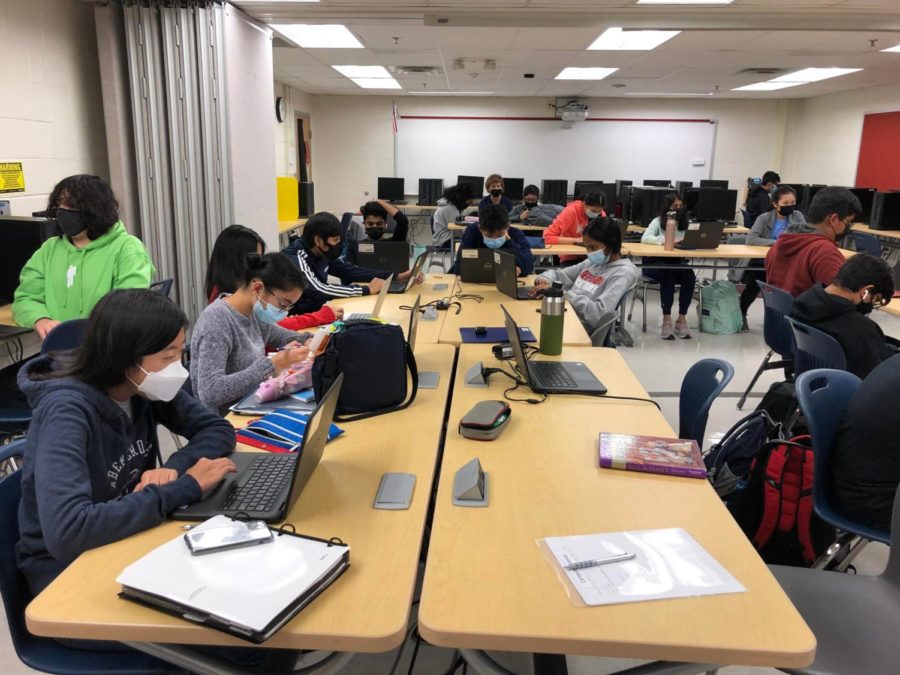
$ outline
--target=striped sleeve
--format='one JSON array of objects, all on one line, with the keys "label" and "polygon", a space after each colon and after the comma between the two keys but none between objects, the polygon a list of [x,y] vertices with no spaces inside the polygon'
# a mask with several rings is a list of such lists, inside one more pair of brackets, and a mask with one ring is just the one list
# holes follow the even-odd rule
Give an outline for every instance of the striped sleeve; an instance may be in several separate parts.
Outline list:
[{"label": "striped sleeve", "polygon": [[297,252],[297,260],[300,271],[308,285],[312,289],[330,297],[351,297],[360,296],[365,294],[365,290],[362,286],[329,284],[320,280],[316,275],[314,270],[310,266],[304,251]]}]

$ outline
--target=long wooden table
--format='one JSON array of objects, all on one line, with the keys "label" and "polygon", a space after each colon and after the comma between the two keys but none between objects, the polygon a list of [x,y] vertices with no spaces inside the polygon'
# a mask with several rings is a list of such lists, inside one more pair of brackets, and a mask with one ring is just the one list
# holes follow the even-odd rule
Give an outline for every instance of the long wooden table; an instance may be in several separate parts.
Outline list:
[{"label": "long wooden table", "polygon": [[[456,430],[457,420],[479,400],[500,399],[509,381],[494,374],[488,390],[464,387],[463,370],[479,359],[489,366],[498,365],[485,345],[463,345],[460,349],[418,619],[420,634],[431,643],[446,647],[658,659],[704,663],[802,667],[814,659],[816,639],[706,481],[598,469],[597,438],[600,431],[672,436],[672,430],[654,405],[584,396],[552,396],[540,406],[513,402],[509,427],[492,444],[463,439]],[[594,607],[575,607],[536,544],[543,537],[682,526],[748,589],[746,593]],[[646,392],[616,350],[565,348],[561,358],[585,362],[615,395],[646,397]],[[489,507],[463,509],[450,503],[454,472],[476,456],[489,476]]]},{"label": "long wooden table", "polygon": [[17,325],[13,319],[12,308],[12,304],[8,304],[0,307],[0,325],[14,326]]},{"label": "long wooden table", "polygon": [[[383,652],[398,646],[404,638],[417,574],[419,557],[435,468],[455,350],[445,345],[422,345],[416,353],[421,368],[441,373],[438,389],[419,391],[415,403],[405,411],[342,425],[347,433],[328,444],[323,458],[285,522],[294,523],[298,532],[327,538],[338,535],[351,546],[351,566],[345,574],[266,643],[265,648],[322,649],[352,652]],[[45,636],[137,642],[251,646],[240,640],[118,598],[115,578],[124,567],[166,541],[183,534],[181,523],[169,522],[137,535],[84,553],[29,605],[25,616],[30,632]],[[374,510],[372,506],[381,477],[384,472],[405,472],[417,475],[411,508],[404,511]]]}]

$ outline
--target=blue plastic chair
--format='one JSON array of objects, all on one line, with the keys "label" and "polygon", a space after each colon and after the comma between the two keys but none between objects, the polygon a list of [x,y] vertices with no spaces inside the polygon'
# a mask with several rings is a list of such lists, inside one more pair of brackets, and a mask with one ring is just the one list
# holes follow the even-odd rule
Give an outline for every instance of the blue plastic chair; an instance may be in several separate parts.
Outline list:
[{"label": "blue plastic chair", "polygon": [[749,213],[747,209],[741,209],[743,223],[746,228],[751,228],[753,224],[750,219]]},{"label": "blue plastic chair", "polygon": [[795,376],[814,369],[822,369],[847,370],[846,359],[842,346],[835,338],[820,330],[802,323],[794,319],[788,318],[788,322],[792,329],[795,343]]},{"label": "blue plastic chair", "polygon": [[61,323],[48,333],[41,346],[41,354],[45,355],[53,352],[68,351],[80,347],[83,341],[88,322],[88,319],[74,319]]},{"label": "blue plastic chair", "polygon": [[805,372],[797,377],[795,392],[811,435],[814,454],[813,503],[815,512],[823,519],[837,528],[856,534],[864,538],[890,544],[890,535],[855,522],[842,515],[834,505],[830,490],[831,455],[837,433],[842,423],[844,413],[862,381],[855,375],[846,371],[827,369],[813,369]]},{"label": "blue plastic chair", "polygon": [[[0,589],[12,643],[20,660],[29,667],[39,671],[64,675],[118,674],[123,675],[155,675],[175,672],[175,668],[150,656],[137,652],[93,652],[70,648],[52,639],[35,636],[28,632],[25,622],[25,609],[31,599],[26,582],[16,564],[15,547],[19,537],[17,515],[21,494],[21,471],[17,470],[0,481]],[[25,444],[24,439],[0,447],[0,461],[22,456]]]},{"label": "blue plastic chair", "polygon": [[151,283],[149,288],[150,290],[159,292],[163,294],[164,296],[169,297],[172,286],[174,280],[170,278]]},{"label": "blue plastic chair", "polygon": [[703,359],[694,364],[685,375],[681,386],[679,404],[679,437],[685,439],[695,439],[702,449],[704,435],[711,406],[715,400],[733,378],[734,368],[730,363],[719,359]]},{"label": "blue plastic chair", "polygon": [[[763,329],[765,342],[769,350],[744,393],[738,401],[737,409],[741,410],[747,397],[760,376],[764,371],[793,365],[794,356],[794,344],[793,335],[787,319],[792,312],[794,299],[789,293],[761,281],[757,281],[760,288],[764,304],[764,322]],[[774,354],[778,354],[781,360],[772,363],[771,359]]]},{"label": "blue plastic chair", "polygon": [[851,235],[854,241],[855,247],[858,252],[863,252],[868,253],[876,257],[881,258],[883,254],[881,243],[876,237],[867,233],[851,231]]}]

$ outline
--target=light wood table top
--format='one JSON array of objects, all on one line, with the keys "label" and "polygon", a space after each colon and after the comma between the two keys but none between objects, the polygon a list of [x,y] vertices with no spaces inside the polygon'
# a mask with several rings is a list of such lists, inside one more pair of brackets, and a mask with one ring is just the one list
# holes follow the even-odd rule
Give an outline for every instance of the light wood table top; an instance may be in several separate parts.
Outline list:
[{"label": "light wood table top", "polygon": [[900,239],[900,230],[882,230],[874,229],[867,225],[862,223],[854,223],[851,229],[855,232],[860,232],[887,239]]},{"label": "light wood table top", "polygon": [[[478,326],[493,327],[501,327],[505,326],[503,313],[500,308],[501,302],[520,328],[528,327],[538,339],[540,335],[540,300],[516,300],[502,293],[492,284],[477,284],[458,282],[457,287],[461,293],[480,295],[483,299],[481,303],[470,299],[459,300],[462,306],[461,314],[456,314],[455,308],[448,309],[440,334],[440,343],[462,345],[462,340],[459,329]],[[591,339],[567,300],[563,334],[563,344],[574,346],[591,346]],[[525,280],[527,286],[533,285],[533,276]],[[419,330],[423,327],[420,321]]]},{"label": "light wood table top", "polygon": [[900,298],[894,298],[886,306],[879,308],[883,311],[889,314],[896,316],[900,316]]},{"label": "light wood table top", "polygon": [[[747,234],[750,232],[750,228],[739,225],[729,225],[724,228],[723,234],[728,235],[734,235]],[[633,223],[628,225],[628,231],[633,232],[642,233],[648,229],[640,225],[634,224]]]},{"label": "light wood table top", "polygon": [[8,304],[0,307],[0,325],[4,325],[13,326],[17,325],[13,319],[12,308],[12,304]]},{"label": "light wood table top", "polygon": [[305,225],[308,219],[306,218],[298,218],[300,219],[295,219],[280,221],[278,223],[278,228],[279,234],[284,234],[298,229],[301,230]]},{"label": "light wood table top", "polygon": [[[542,232],[547,229],[547,226],[531,225],[525,224],[518,222],[511,221],[509,225],[520,230],[530,232]],[[464,231],[468,224],[452,223],[448,225],[448,229],[454,231]]]},{"label": "light wood table top", "polygon": [[[412,307],[417,295],[421,295],[420,305],[451,296],[456,285],[456,276],[451,274],[427,274],[424,284],[415,284],[404,294],[387,294],[380,314],[382,319],[400,325],[406,335],[408,331],[410,316],[410,309],[400,309],[401,306]],[[425,320],[420,316],[416,337],[416,353],[420,344],[438,344],[441,329],[447,312],[438,310],[438,318],[434,320]],[[370,295],[351,298],[334,299],[328,303],[334,307],[343,307],[346,314],[372,312],[377,297]],[[441,283],[447,284],[447,289],[435,290],[434,286]]]},{"label": "light wood table top", "polygon": [[[383,652],[398,646],[404,638],[418,569],[418,563],[455,350],[445,345],[424,346],[416,351],[421,368],[441,373],[438,389],[419,391],[415,403],[404,411],[341,425],[347,433],[327,445],[324,457],[288,517],[299,532],[321,537],[339,536],[351,546],[351,566],[340,579],[262,646],[275,648],[318,649],[358,652]],[[84,553],[30,604],[25,614],[29,630],[37,635],[106,640],[242,646],[253,645],[215,631],[118,598],[115,578],[123,568],[157,546],[183,533],[182,523],[170,522],[121,541]],[[400,511],[374,510],[371,505],[384,472],[407,472],[417,475],[411,509]]]},{"label": "light wood table top", "polygon": [[[497,441],[486,443],[463,439],[457,432],[457,422],[478,400],[501,399],[509,380],[494,374],[488,390],[463,386],[463,372],[480,359],[486,366],[498,365],[485,345],[463,345],[460,350],[418,620],[420,633],[430,643],[446,647],[674,660],[689,662],[801,667],[813,661],[816,639],[706,481],[598,468],[597,438],[600,431],[670,436],[675,434],[655,407],[646,403],[582,396],[552,396],[543,404],[512,403],[511,422]],[[575,607],[536,543],[542,537],[671,527],[683,527],[747,589],[747,593],[590,607]],[[646,392],[616,350],[564,348],[561,359],[584,361],[615,395],[646,397]],[[453,474],[475,456],[489,475],[489,507],[462,508],[451,505]]]},{"label": "light wood table top", "polygon": [[532,253],[535,257],[542,256],[549,256],[572,255],[586,256],[586,251],[585,247],[574,244],[554,244],[550,245],[546,245],[545,248],[536,248],[532,249]]},{"label": "light wood table top", "polygon": [[716,249],[688,250],[683,249],[667,250],[661,245],[636,243],[629,243],[623,245],[623,254],[634,257],[652,257],[706,259],[764,259],[771,247],[727,244],[720,244]]}]

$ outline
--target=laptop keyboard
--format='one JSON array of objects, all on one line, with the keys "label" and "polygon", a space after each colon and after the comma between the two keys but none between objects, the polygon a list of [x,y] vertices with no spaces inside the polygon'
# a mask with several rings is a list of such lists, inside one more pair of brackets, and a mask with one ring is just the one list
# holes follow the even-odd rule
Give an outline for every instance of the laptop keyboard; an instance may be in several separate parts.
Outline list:
[{"label": "laptop keyboard", "polygon": [[271,510],[289,483],[294,470],[294,465],[298,458],[296,454],[261,455],[253,460],[242,477],[242,485],[236,484],[226,498],[219,510],[224,511],[232,511],[263,512]]},{"label": "laptop keyboard", "polygon": [[535,380],[540,386],[548,388],[572,388],[578,385],[561,364],[553,362],[537,361],[529,361],[529,368]]},{"label": "laptop keyboard", "polygon": [[354,313],[344,318],[345,322],[349,321],[370,319],[373,315],[370,313]]}]

